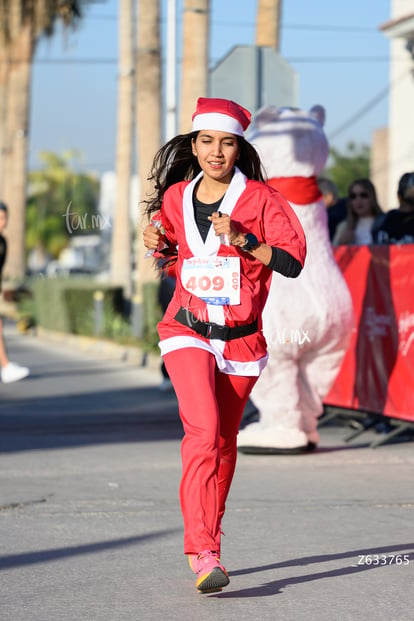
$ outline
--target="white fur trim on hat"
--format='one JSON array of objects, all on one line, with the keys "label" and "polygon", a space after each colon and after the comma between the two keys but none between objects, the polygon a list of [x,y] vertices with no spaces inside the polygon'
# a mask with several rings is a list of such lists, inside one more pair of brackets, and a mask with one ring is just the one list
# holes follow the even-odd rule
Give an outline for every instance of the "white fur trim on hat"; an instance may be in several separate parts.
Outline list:
[{"label": "white fur trim on hat", "polygon": [[220,113],[205,113],[196,115],[193,120],[192,131],[209,130],[215,130],[227,132],[237,135],[242,136],[244,135],[243,128],[241,124],[238,120],[231,116]]}]

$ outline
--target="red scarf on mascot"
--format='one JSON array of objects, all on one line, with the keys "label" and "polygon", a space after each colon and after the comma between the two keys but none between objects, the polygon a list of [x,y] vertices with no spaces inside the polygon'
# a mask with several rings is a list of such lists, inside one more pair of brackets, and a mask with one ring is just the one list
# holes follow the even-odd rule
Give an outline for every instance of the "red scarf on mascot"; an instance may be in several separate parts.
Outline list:
[{"label": "red scarf on mascot", "polygon": [[298,177],[274,177],[268,180],[267,184],[279,191],[288,201],[300,205],[304,205],[315,202],[321,199],[322,195],[317,183],[317,180],[315,176],[309,177],[310,178],[297,176]]}]

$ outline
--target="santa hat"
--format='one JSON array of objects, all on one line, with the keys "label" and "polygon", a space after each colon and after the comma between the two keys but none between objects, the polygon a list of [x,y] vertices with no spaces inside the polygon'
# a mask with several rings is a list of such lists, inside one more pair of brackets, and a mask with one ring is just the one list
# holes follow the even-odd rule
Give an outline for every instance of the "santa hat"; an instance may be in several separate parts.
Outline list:
[{"label": "santa hat", "polygon": [[244,132],[250,124],[251,116],[250,112],[235,102],[230,100],[217,98],[198,98],[196,109],[192,117],[193,124],[192,131],[207,130],[217,130],[231,133],[236,135],[243,136]]}]

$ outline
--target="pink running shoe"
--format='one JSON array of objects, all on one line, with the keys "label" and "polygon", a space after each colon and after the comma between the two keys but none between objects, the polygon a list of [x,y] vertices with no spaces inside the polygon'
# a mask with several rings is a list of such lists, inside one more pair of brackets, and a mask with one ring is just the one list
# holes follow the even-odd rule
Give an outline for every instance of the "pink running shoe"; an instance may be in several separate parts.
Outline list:
[{"label": "pink running shoe", "polygon": [[196,587],[200,593],[209,593],[221,591],[223,587],[228,585],[230,581],[226,570],[221,564],[218,554],[209,550],[205,550],[196,555],[188,555],[189,565],[193,572],[197,574]]}]

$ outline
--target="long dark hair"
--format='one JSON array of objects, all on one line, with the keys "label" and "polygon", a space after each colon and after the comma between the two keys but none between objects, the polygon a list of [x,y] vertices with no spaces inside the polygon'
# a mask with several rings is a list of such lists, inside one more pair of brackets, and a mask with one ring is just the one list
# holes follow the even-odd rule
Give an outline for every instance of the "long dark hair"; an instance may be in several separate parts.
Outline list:
[{"label": "long dark hair", "polygon": [[355,229],[357,224],[358,218],[353,209],[352,204],[351,195],[355,186],[357,185],[361,186],[368,196],[370,203],[371,215],[376,217],[382,214],[383,212],[378,202],[375,185],[367,178],[360,178],[353,180],[348,189],[347,212],[347,222],[350,229]]},{"label": "long dark hair", "polygon": [[[148,200],[143,201],[146,206],[145,212],[150,219],[151,214],[160,209],[164,194],[171,185],[184,180],[190,181],[196,177],[201,170],[196,157],[192,154],[192,141],[196,139],[198,132],[190,133],[176,136],[169,141],[159,149],[154,158],[148,180],[154,183],[153,196]],[[259,156],[255,148],[243,137],[237,136],[239,151],[238,168],[250,179],[264,181],[264,172]]]}]

